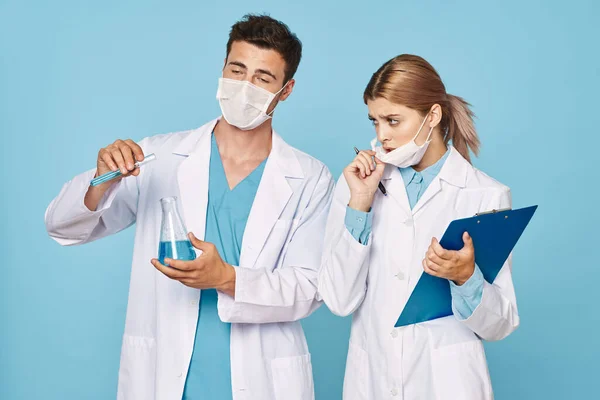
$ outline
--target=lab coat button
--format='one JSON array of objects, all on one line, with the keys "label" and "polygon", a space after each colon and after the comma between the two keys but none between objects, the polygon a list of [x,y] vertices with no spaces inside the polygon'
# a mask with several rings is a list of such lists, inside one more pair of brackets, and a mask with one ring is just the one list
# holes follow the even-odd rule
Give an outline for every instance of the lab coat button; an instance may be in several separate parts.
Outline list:
[{"label": "lab coat button", "polygon": [[398,280],[404,280],[405,277],[404,274],[400,271],[395,275]]},{"label": "lab coat button", "polygon": [[391,391],[391,395],[393,396],[397,396],[398,394],[398,390],[397,388],[393,388]]},{"label": "lab coat button", "polygon": [[191,306],[196,306],[198,305],[198,301],[197,300],[193,300],[191,301],[190,302]]},{"label": "lab coat button", "polygon": [[180,372],[177,377],[180,378],[183,376],[183,373]]},{"label": "lab coat button", "polygon": [[413,226],[413,219],[411,218],[409,218],[404,221],[404,223],[405,225],[410,227]]},{"label": "lab coat button", "polygon": [[397,330],[393,329],[395,330],[392,330],[391,335],[394,339],[395,338],[399,335],[398,334]]}]

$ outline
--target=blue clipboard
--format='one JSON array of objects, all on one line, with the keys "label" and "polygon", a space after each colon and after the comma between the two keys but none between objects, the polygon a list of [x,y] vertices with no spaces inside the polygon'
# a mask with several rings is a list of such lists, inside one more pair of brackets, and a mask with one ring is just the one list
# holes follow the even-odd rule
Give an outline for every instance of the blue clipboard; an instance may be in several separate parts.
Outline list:
[{"label": "blue clipboard", "polygon": [[[507,259],[537,209],[537,205],[515,210],[494,210],[490,212],[478,214],[474,217],[456,220],[452,221],[440,241],[440,245],[447,250],[460,250],[463,246],[462,236],[465,231],[469,233],[473,240],[476,262],[487,282],[492,283]],[[447,280],[423,273],[396,323],[394,327],[399,327],[423,322],[452,315],[452,304],[450,286]]]}]

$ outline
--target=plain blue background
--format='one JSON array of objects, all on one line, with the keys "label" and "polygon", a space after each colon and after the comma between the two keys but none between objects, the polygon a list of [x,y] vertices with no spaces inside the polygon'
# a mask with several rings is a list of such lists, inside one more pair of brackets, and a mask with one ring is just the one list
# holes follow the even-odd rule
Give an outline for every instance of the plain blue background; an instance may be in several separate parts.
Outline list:
[{"label": "plain blue background", "polygon": [[[593,397],[598,377],[599,281],[598,242],[598,148],[600,61],[598,50],[600,8],[592,1],[523,1],[487,2],[433,1],[338,2],[334,1],[260,2],[227,1],[205,5],[198,1],[63,1],[43,2],[0,0],[0,114],[2,195],[0,305],[0,399],[114,399],[124,320],[134,230],[80,248],[62,248],[47,236],[43,223],[44,208],[72,176],[94,166],[97,150],[118,138],[134,138],[197,127],[219,114],[215,94],[230,26],[246,12],[267,12],[287,23],[305,45],[294,94],[278,110],[274,126],[291,144],[325,161],[336,177],[353,156],[352,146],[366,147],[374,133],[361,97],[369,77],[383,62],[400,53],[414,53],[425,57],[438,69],[450,93],[462,96],[473,104],[484,149],[474,164],[513,189],[514,207],[540,203],[539,211],[516,249],[513,271],[522,324],[514,334],[502,342],[485,344],[497,399],[580,399]],[[304,322],[313,357],[317,399],[340,399],[350,320],[334,317],[324,307]]]}]

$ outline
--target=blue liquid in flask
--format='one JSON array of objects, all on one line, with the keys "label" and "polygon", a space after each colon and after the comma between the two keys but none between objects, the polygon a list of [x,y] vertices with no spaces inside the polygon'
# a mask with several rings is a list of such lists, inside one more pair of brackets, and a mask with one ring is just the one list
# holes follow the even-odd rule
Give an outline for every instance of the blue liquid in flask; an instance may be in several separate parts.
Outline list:
[{"label": "blue liquid in flask", "polygon": [[161,241],[159,244],[159,261],[164,265],[166,265],[164,259],[168,258],[180,260],[193,260],[196,258],[196,254],[194,248],[189,240],[184,240],[180,241],[170,242],[165,242]]}]

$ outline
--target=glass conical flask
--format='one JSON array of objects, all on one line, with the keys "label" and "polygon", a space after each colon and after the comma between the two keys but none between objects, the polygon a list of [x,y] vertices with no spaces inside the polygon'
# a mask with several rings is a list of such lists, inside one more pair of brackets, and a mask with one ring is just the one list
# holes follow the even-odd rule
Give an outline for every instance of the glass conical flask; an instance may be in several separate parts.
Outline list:
[{"label": "glass conical flask", "polygon": [[187,231],[177,208],[177,197],[167,197],[161,199],[162,214],[162,218],[159,249],[159,261],[165,266],[164,258],[168,258],[180,260],[194,260],[196,256],[195,250],[186,235]]}]

